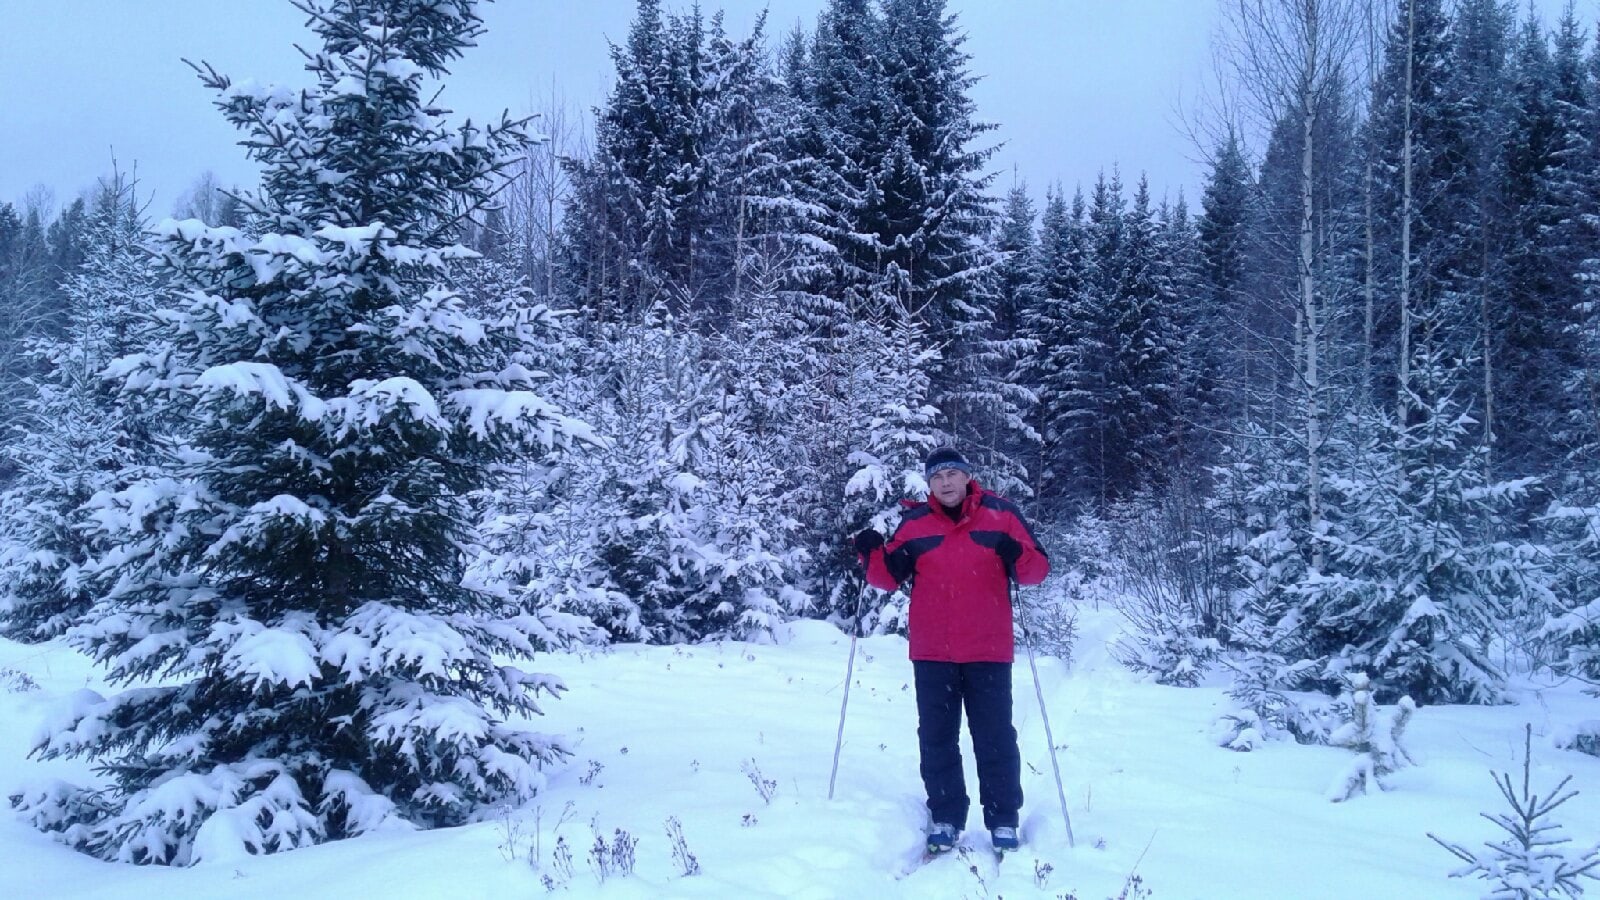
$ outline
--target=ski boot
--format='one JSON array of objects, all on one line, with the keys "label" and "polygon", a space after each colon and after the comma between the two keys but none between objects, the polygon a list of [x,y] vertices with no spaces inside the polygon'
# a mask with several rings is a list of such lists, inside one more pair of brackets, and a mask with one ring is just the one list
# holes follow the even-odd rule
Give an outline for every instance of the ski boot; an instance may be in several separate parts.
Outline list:
[{"label": "ski boot", "polygon": [[956,826],[946,823],[933,823],[927,834],[926,850],[929,857],[949,852],[954,848],[959,837],[959,830]]}]

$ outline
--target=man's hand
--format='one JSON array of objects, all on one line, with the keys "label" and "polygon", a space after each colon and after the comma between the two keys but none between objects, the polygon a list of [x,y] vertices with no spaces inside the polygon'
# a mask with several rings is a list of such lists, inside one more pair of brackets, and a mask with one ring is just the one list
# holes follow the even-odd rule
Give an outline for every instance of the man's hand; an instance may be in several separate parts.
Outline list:
[{"label": "man's hand", "polygon": [[1023,552],[1023,546],[1015,539],[1008,534],[1001,534],[995,544],[995,550],[1005,567],[1008,574],[1014,574],[1016,564]]},{"label": "man's hand", "polygon": [[853,543],[858,553],[864,557],[869,556],[872,551],[882,547],[885,542],[883,535],[874,529],[869,528],[861,531],[854,536]]}]

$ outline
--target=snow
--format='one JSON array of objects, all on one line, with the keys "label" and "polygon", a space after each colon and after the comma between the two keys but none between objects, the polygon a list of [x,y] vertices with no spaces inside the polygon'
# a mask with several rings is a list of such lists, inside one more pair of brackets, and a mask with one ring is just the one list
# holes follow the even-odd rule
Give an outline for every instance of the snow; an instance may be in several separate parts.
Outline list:
[{"label": "snow", "polygon": [[319,670],[316,649],[309,638],[301,631],[278,628],[268,628],[255,621],[244,620],[236,623],[227,623],[226,627],[238,630],[242,634],[229,643],[223,659],[231,676],[243,679],[254,688],[302,685],[312,688],[319,680]]},{"label": "snow", "polygon": [[450,401],[465,413],[469,431],[479,439],[487,440],[497,425],[533,429],[539,445],[548,447],[574,439],[594,443],[599,442],[590,427],[575,419],[561,414],[556,406],[530,391],[489,389],[468,389],[452,392]]},{"label": "snow", "polygon": [[391,229],[387,229],[380,222],[364,226],[354,227],[324,226],[313,232],[316,236],[332,243],[341,245],[345,254],[358,256],[367,253],[373,243],[380,240],[391,241],[396,240],[396,233]]},{"label": "snow", "polygon": [[[161,896],[166,900],[356,896],[385,897],[808,898],[1115,897],[1135,871],[1156,899],[1474,898],[1488,885],[1446,876],[1460,865],[1426,833],[1476,849],[1502,835],[1479,814],[1503,808],[1490,771],[1520,771],[1523,722],[1534,726],[1534,790],[1549,790],[1567,773],[1580,794],[1555,815],[1575,844],[1587,847],[1600,835],[1600,760],[1551,747],[1554,738],[1597,716],[1595,702],[1572,684],[1519,684],[1511,706],[1419,708],[1406,735],[1417,763],[1384,778],[1386,788],[1335,805],[1323,798],[1327,785],[1356,761],[1347,750],[1271,741],[1248,753],[1215,747],[1210,727],[1229,706],[1220,682],[1189,689],[1158,686],[1119,667],[1105,649],[1121,627],[1114,613],[1083,609],[1074,666],[1041,656],[1038,663],[1078,847],[1068,848],[1026,656],[1015,666],[1016,717],[1024,760],[1024,849],[995,868],[975,803],[965,843],[977,849],[971,863],[945,858],[897,879],[918,848],[924,815],[916,764],[915,709],[904,639],[877,636],[859,640],[835,800],[826,797],[850,639],[828,624],[801,621],[780,626],[775,642],[662,647],[620,645],[603,652],[541,654],[534,667],[559,674],[569,691],[532,724],[540,731],[565,733],[576,754],[544,772],[549,782],[534,802],[497,818],[453,829],[411,830],[351,774],[334,783],[357,809],[362,837],[264,856],[237,853],[247,808],[209,820],[192,867],[109,865],[75,853],[7,811],[0,819],[0,897],[81,899]],[[0,689],[0,795],[94,777],[87,761],[27,759],[28,739],[66,707],[83,707],[109,692],[98,670],[62,642],[30,647],[0,640],[0,672],[19,673]],[[226,795],[217,778],[176,780],[164,802],[189,809],[200,793]],[[667,831],[674,818],[701,872],[685,878]],[[282,675],[295,641],[262,640],[259,655]],[[618,841],[637,839],[631,875],[619,870]],[[439,728],[463,727],[447,709],[438,709]]]},{"label": "snow", "polygon": [[242,397],[260,393],[271,405],[284,410],[290,405],[290,389],[288,381],[278,367],[269,363],[235,362],[209,368],[200,374],[196,382],[199,387],[211,390],[231,390]]},{"label": "snow", "polygon": [[378,602],[368,602],[350,616],[343,629],[326,638],[322,659],[355,680],[396,668],[414,669],[421,676],[447,677],[450,664],[471,657],[471,648],[459,633],[432,616],[418,616]]},{"label": "snow", "polygon": [[345,421],[358,428],[367,429],[375,427],[400,408],[405,408],[409,420],[423,423],[430,429],[443,430],[445,425],[434,397],[422,384],[410,377],[395,376],[381,380],[359,379],[351,383],[348,397],[331,402],[328,406],[343,415]]}]

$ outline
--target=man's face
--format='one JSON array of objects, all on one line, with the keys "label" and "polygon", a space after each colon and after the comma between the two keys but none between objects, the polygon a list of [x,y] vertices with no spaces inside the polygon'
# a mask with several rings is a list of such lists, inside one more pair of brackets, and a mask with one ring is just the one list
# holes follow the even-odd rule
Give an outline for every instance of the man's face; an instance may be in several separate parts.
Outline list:
[{"label": "man's face", "polygon": [[956,468],[945,468],[932,475],[929,482],[931,493],[944,506],[957,506],[965,499],[970,476],[965,472]]}]

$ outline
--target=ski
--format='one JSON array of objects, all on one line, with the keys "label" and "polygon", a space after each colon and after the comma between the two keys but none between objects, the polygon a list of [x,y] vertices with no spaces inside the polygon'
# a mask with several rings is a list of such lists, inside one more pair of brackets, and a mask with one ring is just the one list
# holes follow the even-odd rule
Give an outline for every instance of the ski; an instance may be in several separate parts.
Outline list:
[{"label": "ski", "polygon": [[967,844],[958,839],[956,843],[940,848],[930,843],[925,845],[916,856],[909,860],[897,875],[897,879],[905,878],[941,857],[959,856],[965,859],[971,851]]},{"label": "ski", "polygon": [[958,855],[955,849],[936,852],[923,848],[917,855],[910,859],[906,865],[902,866],[901,871],[896,875],[897,880],[906,878],[920,870],[927,865],[940,858]]},{"label": "ski", "polygon": [[[895,877],[899,880],[910,876],[941,857],[957,856],[963,861],[963,865],[981,880],[985,880],[985,874],[979,871],[984,867],[982,861],[984,857],[981,851],[982,844],[975,845],[968,840],[964,840],[947,849],[938,852],[924,847],[902,867]],[[1016,854],[1022,848],[1001,849],[990,844],[987,849],[993,854],[994,868],[987,873],[991,875],[998,874],[1002,860],[1007,856]]]}]

